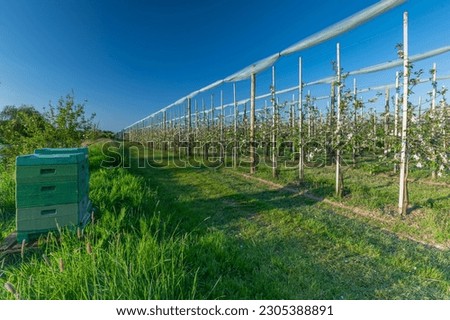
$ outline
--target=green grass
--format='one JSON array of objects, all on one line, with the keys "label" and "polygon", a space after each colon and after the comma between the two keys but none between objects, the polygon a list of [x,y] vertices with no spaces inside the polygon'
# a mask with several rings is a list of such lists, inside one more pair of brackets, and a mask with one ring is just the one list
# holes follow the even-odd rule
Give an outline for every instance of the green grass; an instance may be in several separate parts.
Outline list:
[{"label": "green grass", "polygon": [[172,224],[196,237],[197,246],[186,256],[193,269],[198,269],[198,293],[211,294],[215,298],[264,299],[445,299],[450,297],[450,275],[448,251],[442,251],[426,247],[413,241],[399,239],[395,233],[386,231],[370,221],[356,217],[351,218],[341,215],[332,207],[291,193],[270,189],[265,185],[244,179],[226,169],[190,169],[169,167],[161,169],[154,168],[134,169],[134,173],[147,179],[150,185],[158,189],[161,200],[161,211],[172,210]]},{"label": "green grass", "polygon": [[[324,203],[315,201],[286,190],[276,190],[262,183],[247,179],[228,169],[153,167],[138,168],[134,162],[131,170],[99,168],[92,164],[90,196],[98,208],[95,223],[88,225],[80,239],[77,234],[64,231],[61,235],[48,236],[37,251],[28,251],[22,259],[19,255],[0,258],[0,285],[10,281],[24,299],[346,299],[450,299],[450,256],[448,250],[439,250],[399,237],[395,232],[380,225],[368,218],[349,214]],[[318,190],[328,196],[326,173],[322,178],[314,173]],[[13,299],[12,294],[0,289],[0,299]],[[100,162],[98,147],[93,147],[91,157]],[[288,184],[294,181],[283,172],[282,178]],[[59,266],[61,260],[65,266],[62,271]],[[257,175],[265,176],[261,169]]]},{"label": "green grass", "polygon": [[[353,168],[349,166],[343,166],[345,190],[343,198],[339,199],[334,196],[335,170],[334,166],[316,167],[309,167],[305,169],[305,180],[301,187],[298,183],[297,170],[287,169],[281,169],[278,179],[273,179],[271,168],[261,165],[257,169],[256,176],[283,185],[290,185],[301,190],[307,190],[315,195],[348,205],[370,211],[377,217],[391,221],[393,223],[384,226],[422,241],[449,246],[450,242],[450,189],[443,185],[433,185],[433,181],[423,176],[423,172],[417,173],[417,170],[411,170],[412,181],[408,184],[410,202],[408,215],[402,218],[397,215],[398,192],[399,184],[397,175],[383,169],[376,173],[369,173],[364,166]],[[249,172],[241,167],[240,172]],[[446,179],[441,179],[438,183],[444,183]]]},{"label": "green grass", "polygon": [[0,231],[0,238],[2,239],[15,229],[15,225],[14,221],[15,211],[15,183],[13,173],[4,169],[0,165]]},{"label": "green grass", "polygon": [[[98,209],[93,224],[88,225],[80,237],[77,233],[62,230],[60,233],[43,236],[40,240],[41,244],[38,250],[28,251],[22,259],[19,254],[0,257],[0,285],[10,281],[23,299],[190,299],[196,297],[196,273],[187,269],[185,253],[189,250],[189,235],[177,236],[166,231],[165,222],[158,211],[158,197],[155,191],[150,190],[143,179],[132,175],[123,169],[94,169],[91,175],[91,190],[90,197]],[[4,290],[0,290],[0,299],[13,298],[11,294]],[[59,268],[60,260],[63,264],[63,270]],[[93,153],[98,152],[94,146]]]}]

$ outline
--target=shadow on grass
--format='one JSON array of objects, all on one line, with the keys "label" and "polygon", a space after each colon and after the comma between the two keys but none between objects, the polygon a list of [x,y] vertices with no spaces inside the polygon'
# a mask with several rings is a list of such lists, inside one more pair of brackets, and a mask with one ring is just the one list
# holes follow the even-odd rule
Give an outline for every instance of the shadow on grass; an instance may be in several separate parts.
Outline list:
[{"label": "shadow on grass", "polygon": [[[255,183],[209,169],[182,168],[148,169],[133,169],[135,174],[146,177],[151,187],[158,190],[161,212],[169,214],[173,231],[182,236],[186,232],[195,238],[186,255],[189,265],[198,272],[199,285],[198,292],[200,296],[215,299],[427,299],[449,299],[450,269],[450,260],[446,252],[428,248],[411,241],[399,239],[396,235],[359,221],[338,215],[331,211],[317,208],[316,201],[292,193],[291,189],[299,186],[293,184],[277,190],[264,190]],[[334,191],[320,186],[319,194],[327,194]]]}]

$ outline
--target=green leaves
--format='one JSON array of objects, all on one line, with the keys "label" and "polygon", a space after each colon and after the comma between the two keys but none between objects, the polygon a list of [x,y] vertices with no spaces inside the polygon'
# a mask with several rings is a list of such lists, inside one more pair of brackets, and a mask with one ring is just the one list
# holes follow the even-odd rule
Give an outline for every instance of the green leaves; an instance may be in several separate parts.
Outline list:
[{"label": "green leaves", "polygon": [[85,115],[85,105],[76,103],[73,95],[69,94],[64,98],[60,98],[56,106],[50,105],[48,111],[41,113],[32,106],[24,105],[19,107],[13,106],[6,106],[0,113],[0,144],[5,145],[0,151],[0,155],[6,163],[12,164],[17,155],[31,153],[37,148],[48,147],[79,147],[82,142],[95,127],[93,123],[95,115],[93,113],[88,119]]}]

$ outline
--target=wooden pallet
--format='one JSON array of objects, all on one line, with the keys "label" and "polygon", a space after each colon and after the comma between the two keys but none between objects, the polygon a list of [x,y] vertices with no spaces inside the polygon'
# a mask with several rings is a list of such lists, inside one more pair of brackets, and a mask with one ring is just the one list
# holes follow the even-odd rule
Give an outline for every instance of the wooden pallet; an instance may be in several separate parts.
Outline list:
[{"label": "wooden pallet", "polygon": [[26,242],[20,243],[17,242],[17,236],[16,232],[13,232],[6,237],[0,245],[0,254],[20,253],[21,252],[25,249],[32,248],[37,248],[38,244],[38,240],[37,239],[30,242]]}]

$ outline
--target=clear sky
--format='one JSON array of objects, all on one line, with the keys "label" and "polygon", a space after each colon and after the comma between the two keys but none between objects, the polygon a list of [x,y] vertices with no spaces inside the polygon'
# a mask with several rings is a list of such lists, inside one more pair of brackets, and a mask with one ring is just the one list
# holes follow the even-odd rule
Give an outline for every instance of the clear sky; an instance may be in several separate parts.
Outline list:
[{"label": "clear sky", "polygon": [[[30,104],[40,110],[73,91],[78,102],[87,101],[87,112],[96,112],[101,128],[116,131],[198,89],[227,76],[259,60],[279,51],[328,26],[378,1],[375,0],[222,0],[132,0],[128,1],[46,0],[0,0],[0,106]],[[394,46],[402,40],[402,14],[406,9],[410,15],[411,55],[450,44],[450,1],[434,0],[410,0],[404,4],[349,33],[327,43],[292,56],[304,56],[305,80],[313,80],[332,74],[330,62],[333,58],[336,40],[341,42],[343,67],[348,70],[396,59]],[[442,74],[450,74],[449,54],[445,54],[438,63]],[[286,79],[295,74],[297,68],[293,65],[284,67]],[[280,62],[280,76],[285,62]]]}]

